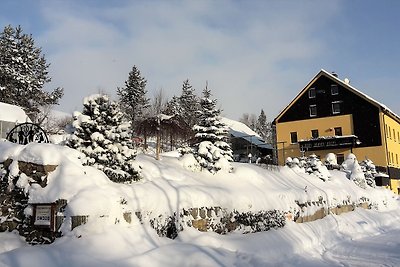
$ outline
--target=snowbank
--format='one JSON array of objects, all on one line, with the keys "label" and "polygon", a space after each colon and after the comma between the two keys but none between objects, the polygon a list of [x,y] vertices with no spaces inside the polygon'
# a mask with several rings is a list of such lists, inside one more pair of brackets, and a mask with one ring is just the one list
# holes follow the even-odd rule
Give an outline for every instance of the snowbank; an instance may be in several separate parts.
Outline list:
[{"label": "snowbank", "polygon": [[[344,172],[332,171],[329,179],[324,182],[315,175],[284,167],[268,170],[255,165],[234,163],[234,173],[220,172],[214,175],[207,172],[196,172],[184,167],[185,161],[177,158],[175,152],[164,155],[160,161],[143,154],[138,155],[137,161],[143,167],[142,180],[129,185],[113,183],[101,172],[91,167],[82,167],[79,154],[74,150],[57,145],[30,144],[25,146],[0,141],[0,163],[8,158],[58,166],[48,177],[47,187],[42,188],[34,184],[29,187],[29,203],[51,202],[61,198],[69,200],[64,216],[90,215],[89,222],[71,231],[67,221],[62,227],[64,236],[49,246],[28,246],[14,233],[0,233],[0,266],[191,266],[274,266],[278,265],[299,266],[341,266],[346,260],[335,254],[342,243],[352,239],[368,238],[381,233],[398,232],[400,216],[399,202],[390,190],[369,187],[363,189],[347,178]],[[147,211],[155,217],[162,214],[170,214],[187,208],[219,206],[244,212],[277,209],[291,212],[297,204],[317,200],[320,196],[331,206],[339,205],[350,199],[355,202],[367,197],[379,210],[368,210],[358,209],[354,212],[338,216],[330,215],[323,219],[310,223],[297,224],[289,221],[283,229],[253,234],[243,235],[235,233],[224,236],[211,232],[204,233],[188,227],[174,240],[159,237],[149,224],[141,222],[134,214],[130,224],[123,219],[123,214],[128,212]],[[389,265],[396,261],[387,256],[386,261]]]}]

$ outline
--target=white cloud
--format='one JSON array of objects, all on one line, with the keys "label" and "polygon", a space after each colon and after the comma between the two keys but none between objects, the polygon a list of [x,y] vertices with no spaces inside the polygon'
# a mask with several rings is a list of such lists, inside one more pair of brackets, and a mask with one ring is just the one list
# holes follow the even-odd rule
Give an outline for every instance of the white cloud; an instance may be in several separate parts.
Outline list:
[{"label": "white cloud", "polygon": [[132,66],[137,65],[148,81],[149,96],[153,95],[153,91],[163,88],[167,95],[179,94],[183,79],[189,78],[199,94],[208,80],[212,92],[228,117],[236,119],[243,113],[254,113],[258,115],[262,107],[271,119],[290,101],[312,76],[323,66],[319,66],[310,73],[308,68],[295,68],[290,65],[299,66],[317,58],[326,49],[326,45],[318,36],[325,23],[338,11],[335,3],[325,3],[325,12],[320,12],[316,2],[303,2],[299,4],[288,2],[281,3],[266,1],[188,1],[177,2],[163,1],[148,1],[122,2],[127,5],[108,7],[85,6],[84,1],[74,2],[54,2],[43,7],[43,15],[49,26],[39,38],[47,58],[51,64],[50,73],[53,78],[52,87],[61,86],[65,88],[65,96],[61,102],[63,110],[81,109],[81,99],[88,94],[96,92],[100,89],[114,94],[117,86],[122,86]]}]

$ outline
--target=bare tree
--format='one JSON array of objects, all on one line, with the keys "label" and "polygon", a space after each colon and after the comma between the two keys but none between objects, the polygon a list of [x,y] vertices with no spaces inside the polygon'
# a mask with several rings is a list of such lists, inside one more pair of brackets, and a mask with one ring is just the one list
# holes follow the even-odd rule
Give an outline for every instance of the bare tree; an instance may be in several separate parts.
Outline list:
[{"label": "bare tree", "polygon": [[243,123],[253,130],[256,131],[257,121],[257,116],[254,114],[244,113],[240,119],[238,120]]}]

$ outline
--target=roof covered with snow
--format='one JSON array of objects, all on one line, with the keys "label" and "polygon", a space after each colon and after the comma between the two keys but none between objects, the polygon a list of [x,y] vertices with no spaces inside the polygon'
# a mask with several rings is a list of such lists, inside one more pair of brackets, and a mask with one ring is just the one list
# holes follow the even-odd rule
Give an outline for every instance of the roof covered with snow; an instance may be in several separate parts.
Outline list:
[{"label": "roof covered with snow", "polygon": [[0,103],[0,121],[13,122],[23,123],[28,121],[29,123],[30,121],[28,117],[21,107],[1,102]]},{"label": "roof covered with snow", "polygon": [[222,122],[229,128],[229,132],[233,137],[242,138],[249,142],[250,143],[258,147],[263,148],[272,149],[272,147],[270,144],[266,144],[259,135],[242,122],[237,121],[222,117]]}]

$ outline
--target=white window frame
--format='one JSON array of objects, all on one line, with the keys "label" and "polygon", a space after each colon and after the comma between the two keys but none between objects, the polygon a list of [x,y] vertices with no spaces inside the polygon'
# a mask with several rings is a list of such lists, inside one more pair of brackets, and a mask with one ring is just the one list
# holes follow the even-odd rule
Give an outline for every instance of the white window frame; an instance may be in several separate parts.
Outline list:
[{"label": "white window frame", "polygon": [[[332,103],[332,114],[340,114],[341,112],[341,105],[342,101],[335,101],[333,102]],[[339,109],[338,113],[336,110],[335,112],[334,106],[335,104],[339,104]]]},{"label": "white window frame", "polygon": [[[332,84],[331,87],[331,95],[338,95],[339,93],[339,88],[337,84]],[[333,88],[336,88],[336,90],[334,93]]]},{"label": "white window frame", "polygon": [[[317,106],[315,103],[314,105],[310,105],[309,107],[310,117],[316,117],[317,115]],[[312,114],[312,108],[315,108],[315,114]]]},{"label": "white window frame", "polygon": [[[310,88],[308,92],[308,95],[310,99],[312,99],[316,98],[316,90],[313,86],[313,88]],[[313,96],[312,93],[311,92],[313,92]]]}]

